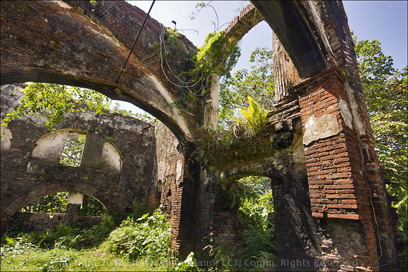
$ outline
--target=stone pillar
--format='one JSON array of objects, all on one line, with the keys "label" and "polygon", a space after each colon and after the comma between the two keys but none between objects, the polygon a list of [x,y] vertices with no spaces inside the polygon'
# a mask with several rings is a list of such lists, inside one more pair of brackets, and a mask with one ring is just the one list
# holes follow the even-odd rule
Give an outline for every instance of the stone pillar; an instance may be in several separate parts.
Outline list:
[{"label": "stone pillar", "polygon": [[[378,261],[376,231],[376,227],[370,202],[369,186],[364,175],[363,162],[357,137],[353,127],[351,111],[349,107],[344,89],[344,75],[338,67],[331,67],[317,75],[301,82],[295,88],[299,96],[305,152],[308,181],[312,213],[313,217],[322,218],[322,225],[326,224],[326,230],[333,239],[332,243],[339,245],[338,258],[357,263],[361,266],[378,270]],[[332,228],[333,219],[344,219],[343,224],[350,225],[353,220],[362,225],[355,229],[354,233],[350,232],[348,237],[340,230]],[[360,237],[358,231],[364,231],[364,242],[347,250],[341,246],[347,238],[351,241],[358,239],[352,236]]]},{"label": "stone pillar", "polygon": [[66,214],[64,220],[64,224],[69,224],[75,222],[78,218],[83,199],[83,195],[79,193],[71,192],[69,192],[68,199]]},{"label": "stone pillar", "polygon": [[275,99],[278,105],[287,103],[297,99],[293,86],[299,82],[299,78],[298,73],[291,59],[283,46],[275,33],[273,33],[273,67],[274,71],[275,91]]},{"label": "stone pillar", "polygon": [[90,131],[87,132],[87,133],[83,151],[81,159],[80,167],[94,167],[98,165],[101,161],[101,159],[103,148],[104,142],[104,137],[100,135],[94,133]]},{"label": "stone pillar", "polygon": [[215,74],[212,74],[209,78],[209,93],[205,96],[204,115],[204,125],[214,130],[217,130],[218,119],[219,97],[219,82],[220,76]]}]

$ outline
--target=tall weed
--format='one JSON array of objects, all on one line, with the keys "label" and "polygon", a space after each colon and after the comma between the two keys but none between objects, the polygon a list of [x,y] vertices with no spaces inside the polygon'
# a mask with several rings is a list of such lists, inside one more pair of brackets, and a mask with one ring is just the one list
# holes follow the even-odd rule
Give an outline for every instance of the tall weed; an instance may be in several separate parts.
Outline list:
[{"label": "tall weed", "polygon": [[147,261],[151,261],[158,262],[167,260],[169,255],[169,245],[171,232],[170,227],[169,216],[158,211],[156,211],[152,216],[144,215],[136,220],[129,218],[122,222],[121,226],[110,233],[109,237],[106,240],[100,247],[101,250],[106,252],[119,254],[131,260],[136,260],[141,258]]}]

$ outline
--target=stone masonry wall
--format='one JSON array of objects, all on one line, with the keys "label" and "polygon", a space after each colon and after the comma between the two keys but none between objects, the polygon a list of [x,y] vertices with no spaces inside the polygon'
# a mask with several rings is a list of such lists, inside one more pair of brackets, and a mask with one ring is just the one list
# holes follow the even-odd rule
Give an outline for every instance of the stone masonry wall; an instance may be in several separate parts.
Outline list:
[{"label": "stone masonry wall", "polygon": [[[96,115],[87,111],[87,113],[68,113],[62,121],[55,126],[56,132],[53,138],[45,126],[46,119],[34,117],[30,115],[11,121],[8,128],[1,127],[7,137],[2,138],[1,163],[1,210],[2,232],[6,226],[12,215],[29,203],[39,198],[60,191],[76,192],[91,195],[100,201],[109,212],[116,211],[132,211],[134,201],[140,201],[147,198],[147,194],[150,183],[154,181],[156,168],[155,163],[154,128],[151,124],[143,122],[133,118],[114,114]],[[33,152],[41,139],[48,135],[51,140],[57,136],[64,131],[87,134],[87,139],[97,139],[96,144],[99,153],[88,153],[96,150],[84,148],[84,160],[97,162],[93,164],[81,162],[81,167],[71,167],[59,164],[58,156],[52,163],[46,157],[33,157]],[[16,106],[20,97],[19,88],[12,85],[2,86],[1,109],[2,118]],[[116,169],[104,164],[104,151],[107,140],[117,151],[120,168]]]}]

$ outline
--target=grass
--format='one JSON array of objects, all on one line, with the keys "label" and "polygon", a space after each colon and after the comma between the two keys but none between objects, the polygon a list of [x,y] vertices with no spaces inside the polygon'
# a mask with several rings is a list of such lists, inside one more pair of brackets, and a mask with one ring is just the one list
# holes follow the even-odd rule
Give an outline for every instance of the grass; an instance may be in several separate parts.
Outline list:
[{"label": "grass", "polygon": [[152,216],[146,214],[137,219],[130,217],[115,224],[113,216],[105,215],[101,224],[92,227],[88,227],[79,225],[75,226],[60,225],[56,228],[38,232],[18,232],[7,233],[2,237],[0,250],[1,254],[1,271],[173,271],[177,268],[172,264],[168,246],[170,239],[170,226],[169,217],[157,210]]},{"label": "grass", "polygon": [[170,261],[165,263],[149,263],[142,260],[132,261],[125,259],[120,256],[114,254],[102,252],[96,249],[74,250],[76,249],[40,249],[32,246],[32,248],[23,250],[13,250],[5,254],[2,251],[1,271],[163,271],[168,270],[171,266]]}]

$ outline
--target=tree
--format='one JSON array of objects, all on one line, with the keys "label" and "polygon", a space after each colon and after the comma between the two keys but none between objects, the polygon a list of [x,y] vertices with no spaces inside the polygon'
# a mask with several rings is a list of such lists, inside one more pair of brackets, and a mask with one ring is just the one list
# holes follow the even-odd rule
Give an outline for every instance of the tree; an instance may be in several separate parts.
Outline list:
[{"label": "tree", "polygon": [[84,112],[88,109],[93,111],[97,114],[102,114],[107,112],[112,113],[118,113],[122,115],[128,115],[147,122],[155,121],[153,117],[146,113],[134,113],[128,110],[120,109],[118,103],[112,104],[112,100],[108,97],[96,91],[89,89],[57,84],[39,83],[23,84],[26,86],[22,91],[26,94],[22,98],[18,107],[12,112],[6,115],[2,123],[7,125],[13,120],[28,114],[32,114],[38,117],[47,117],[46,125],[50,129],[64,118],[64,114],[71,112]]},{"label": "tree", "polygon": [[264,110],[272,110],[275,104],[274,97],[274,84],[272,58],[272,51],[266,48],[257,48],[251,53],[250,62],[254,64],[249,71],[246,69],[242,69],[235,72],[232,76],[226,76],[220,85],[220,100],[219,123],[222,127],[226,125],[230,122],[228,116],[231,116],[233,111],[239,108],[243,109],[249,106],[249,100],[246,98],[250,97]]},{"label": "tree", "polygon": [[6,116],[3,121],[5,125],[8,125],[10,121],[28,114],[32,114],[38,117],[43,116],[47,118],[46,124],[48,128],[52,128],[57,123],[63,119],[65,113],[79,111],[85,112],[85,109],[88,108],[100,114],[109,107],[111,100],[107,97],[93,90],[56,84],[38,83],[29,83],[23,91],[26,94],[22,98],[18,107]]},{"label": "tree", "polygon": [[69,134],[68,134],[65,145],[63,151],[61,155],[60,163],[67,166],[78,167],[80,166],[81,158],[85,141],[86,135],[82,135],[73,133]]},{"label": "tree", "polygon": [[393,60],[391,56],[385,56],[381,48],[381,43],[377,40],[371,41],[365,40],[356,42],[356,36],[355,38],[356,45],[355,49],[359,66],[360,77],[366,101],[375,143],[375,149],[385,176],[391,183],[387,187],[390,194],[398,196],[399,201],[393,205],[398,209],[399,219],[399,227],[400,237],[397,241],[397,250],[399,257],[399,265],[406,268],[407,262],[408,225],[407,221],[408,187],[407,183],[408,177],[408,122],[407,118],[408,106],[408,67],[404,67],[403,71],[399,71],[393,68]]}]

